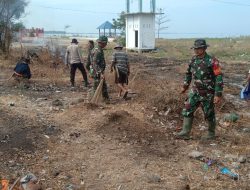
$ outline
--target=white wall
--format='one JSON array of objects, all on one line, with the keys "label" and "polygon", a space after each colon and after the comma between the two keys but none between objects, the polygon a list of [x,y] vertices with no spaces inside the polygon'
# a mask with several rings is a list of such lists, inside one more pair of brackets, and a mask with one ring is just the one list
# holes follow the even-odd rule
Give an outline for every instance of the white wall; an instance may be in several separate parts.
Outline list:
[{"label": "white wall", "polygon": [[[126,18],[126,48],[129,49],[154,49],[155,47],[155,15],[153,14],[147,14],[141,13],[143,14],[135,14],[127,15]],[[135,31],[138,30],[138,47],[135,47]]]},{"label": "white wall", "polygon": [[139,26],[140,26],[138,17],[135,15],[129,15],[128,17],[127,15],[126,24],[126,48],[130,49],[134,49],[135,47],[135,32],[137,29],[139,33]]},{"label": "white wall", "polygon": [[140,37],[141,35],[140,43],[141,41],[140,48],[143,49],[154,49],[155,47],[155,16],[153,15],[146,15],[140,18]]}]

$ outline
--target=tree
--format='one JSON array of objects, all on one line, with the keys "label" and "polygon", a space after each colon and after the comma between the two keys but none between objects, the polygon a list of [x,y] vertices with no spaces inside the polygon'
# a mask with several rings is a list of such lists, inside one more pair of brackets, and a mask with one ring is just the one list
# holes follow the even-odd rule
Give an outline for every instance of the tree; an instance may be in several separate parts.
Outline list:
[{"label": "tree", "polygon": [[163,10],[164,9],[159,9],[159,13],[161,13],[156,17],[157,31],[157,37],[159,40],[160,36],[160,31],[165,30],[169,27],[163,26],[163,24],[164,24],[169,21],[170,20],[168,20],[166,15],[164,15]]},{"label": "tree", "polygon": [[21,22],[16,22],[18,23],[13,23],[12,27],[12,31],[15,32],[19,32],[21,30],[25,29],[25,27],[23,23]]},{"label": "tree", "polygon": [[0,0],[0,48],[3,52],[8,54],[10,49],[11,41],[13,37],[13,32],[14,32],[19,28],[23,26],[23,24],[19,23],[18,22],[18,21],[24,13],[25,12],[25,8],[28,4],[29,3],[25,0]]},{"label": "tree", "polygon": [[125,13],[124,11],[120,13],[119,18],[115,19],[113,19],[113,24],[115,28],[115,29],[119,29],[121,32],[121,36],[116,39],[118,43],[124,46],[126,45],[125,32],[126,24]]},{"label": "tree", "polygon": [[125,13],[124,11],[120,13],[119,18],[115,19],[113,17],[113,24],[115,28],[121,30],[121,35],[124,36],[125,34],[126,21],[125,18]]}]

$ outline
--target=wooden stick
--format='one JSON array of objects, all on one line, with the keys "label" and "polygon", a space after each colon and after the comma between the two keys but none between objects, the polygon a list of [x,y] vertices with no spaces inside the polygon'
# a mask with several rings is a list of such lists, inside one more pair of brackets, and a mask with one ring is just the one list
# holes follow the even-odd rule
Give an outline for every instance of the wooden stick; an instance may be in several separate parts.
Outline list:
[{"label": "wooden stick", "polygon": [[130,82],[132,83],[135,79],[139,71],[139,70],[138,68],[134,76]]},{"label": "wooden stick", "polygon": [[19,176],[10,188],[9,190],[14,190],[12,189],[16,186],[17,182],[21,179],[20,178]]},{"label": "wooden stick", "polygon": [[7,79],[0,80],[0,82],[8,82],[14,75],[14,73]]}]

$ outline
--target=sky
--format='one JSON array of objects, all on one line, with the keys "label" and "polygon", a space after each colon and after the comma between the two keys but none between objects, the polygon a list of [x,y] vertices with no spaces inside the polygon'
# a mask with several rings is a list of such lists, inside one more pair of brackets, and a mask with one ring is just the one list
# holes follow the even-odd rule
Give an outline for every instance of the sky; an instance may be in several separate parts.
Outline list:
[{"label": "sky", "polygon": [[[249,21],[250,15],[250,0],[156,0],[156,10],[160,9],[164,10],[164,15],[169,21],[163,25],[169,28],[161,32],[160,36],[164,38],[185,38],[218,37],[234,37],[250,35],[250,25]],[[84,33],[98,33],[97,27],[106,21],[110,21],[112,24],[112,18],[119,19],[119,13],[126,10],[125,4],[125,0],[29,0],[29,4],[26,10],[26,16],[22,20],[24,24],[27,28],[35,27],[36,28],[43,28],[47,31],[55,30],[58,31],[64,31],[67,24],[71,26],[65,30],[67,32]],[[150,0],[143,0],[143,11],[149,11]],[[138,0],[131,0],[131,10],[136,11]]]}]

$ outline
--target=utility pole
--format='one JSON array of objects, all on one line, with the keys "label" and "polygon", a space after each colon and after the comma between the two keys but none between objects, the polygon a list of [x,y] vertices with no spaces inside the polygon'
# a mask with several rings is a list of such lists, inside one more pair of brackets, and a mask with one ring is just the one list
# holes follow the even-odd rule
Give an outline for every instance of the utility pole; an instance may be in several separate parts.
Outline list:
[{"label": "utility pole", "polygon": [[69,25],[65,25],[64,27],[65,37],[66,35],[66,30],[72,26]]},{"label": "utility pole", "polygon": [[164,16],[163,9],[160,8],[159,10],[159,14],[156,18],[157,30],[157,37],[159,40],[160,36],[160,31],[167,29],[169,27],[163,26],[161,26],[170,20],[166,18],[168,17],[165,15]]}]

